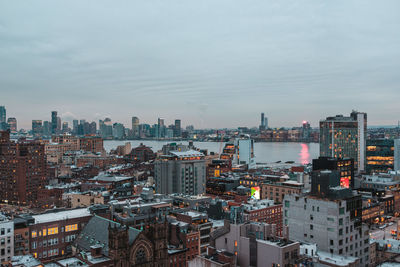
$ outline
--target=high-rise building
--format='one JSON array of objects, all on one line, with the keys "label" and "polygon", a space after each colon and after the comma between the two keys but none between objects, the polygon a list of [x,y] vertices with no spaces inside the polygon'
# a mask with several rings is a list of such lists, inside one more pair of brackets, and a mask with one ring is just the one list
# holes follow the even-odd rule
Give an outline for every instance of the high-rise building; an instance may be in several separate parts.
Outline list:
[{"label": "high-rise building", "polygon": [[63,133],[67,133],[69,129],[68,128],[68,122],[63,122],[62,125],[62,131]]},{"label": "high-rise building", "polygon": [[15,204],[34,204],[37,200],[38,191],[44,187],[46,183],[46,160],[44,144],[42,144],[38,141],[34,141],[20,140],[16,142],[10,140],[10,135],[8,131],[0,131],[0,162],[5,163],[0,165],[0,200]]},{"label": "high-rise building", "polygon": [[5,130],[9,127],[7,127],[6,118],[6,110],[5,106],[0,106],[0,130]]},{"label": "high-rise building", "polygon": [[232,157],[232,165],[247,165],[248,170],[249,169],[254,169],[256,166],[254,151],[254,140],[252,139],[247,135],[243,135],[238,138],[237,138],[233,141],[234,149],[233,151],[234,153]]},{"label": "high-rise building", "polygon": [[16,118],[12,117],[10,117],[9,119],[8,117],[7,123],[9,128],[11,132],[17,132],[17,122]]},{"label": "high-rise building", "polygon": [[400,139],[395,139],[394,142],[394,170],[396,171],[400,171]]},{"label": "high-rise building", "polygon": [[309,122],[305,121],[303,121],[301,132],[301,138],[303,142],[309,142],[311,138],[311,127]]},{"label": "high-rise building", "polygon": [[73,130],[72,130],[74,134],[77,134],[78,130],[79,121],[75,119],[74,121],[73,119]]},{"label": "high-rise building", "polygon": [[160,138],[164,137],[165,133],[165,128],[164,119],[160,118],[158,118],[157,130],[156,135],[157,138]]},{"label": "high-rise building", "polygon": [[51,134],[57,134],[57,126],[58,122],[57,117],[57,111],[52,111],[51,114]]},{"label": "high-rise building", "polygon": [[137,138],[140,137],[139,126],[139,118],[137,117],[132,117],[132,136],[133,138]]},{"label": "high-rise building", "polygon": [[395,140],[391,139],[375,139],[371,140],[366,140],[366,172],[369,174],[375,173],[386,172],[390,170],[394,170],[394,166],[395,160],[394,158],[395,150],[394,144]]},{"label": "high-rise building", "polygon": [[119,123],[114,123],[113,125],[112,132],[112,136],[116,139],[123,139],[125,136],[125,128],[123,124]]},{"label": "high-rise building", "polygon": [[361,264],[358,266],[369,266],[369,233],[368,226],[362,223],[362,200],[361,195],[359,195],[348,188],[339,187],[339,182],[337,178],[338,171],[326,171],[314,171],[312,174],[312,190],[310,195],[285,195],[284,200],[284,225],[289,227],[289,234],[290,238],[307,243],[312,243],[317,245],[319,251],[337,255],[349,256],[359,258]]},{"label": "high-rise building", "polygon": [[366,165],[366,146],[367,124],[367,114],[353,111],[348,118],[341,115],[337,115],[334,117],[328,117],[324,120],[320,121],[320,156],[323,157],[346,158],[353,158],[354,160],[355,170],[359,173],[365,171]]},{"label": "high-rise building", "polygon": [[340,158],[324,157],[320,157],[317,159],[313,159],[312,163],[313,167],[313,171],[324,170],[338,171],[338,184],[343,187],[350,188],[348,187],[354,188],[354,160],[351,158]]},{"label": "high-rise building", "polygon": [[259,128],[261,132],[261,130],[264,130],[266,129],[265,122],[265,114],[263,113],[261,113],[261,120]]},{"label": "high-rise building", "polygon": [[205,193],[206,174],[204,154],[182,145],[176,146],[176,144],[168,144],[163,147],[164,154],[155,162],[155,175],[156,193],[167,194],[177,193],[191,195],[197,195]]},{"label": "high-rise building", "polygon": [[175,121],[174,128],[174,137],[181,137],[181,121],[180,119],[176,119]]},{"label": "high-rise building", "polygon": [[57,134],[59,134],[60,133],[62,128],[61,129],[62,125],[62,121],[60,117],[57,117]]},{"label": "high-rise building", "polygon": [[48,121],[44,121],[43,124],[43,135],[46,136],[50,136],[51,134],[51,123]]},{"label": "high-rise building", "polygon": [[32,120],[32,135],[35,136],[39,136],[43,134],[43,131],[42,120]]}]

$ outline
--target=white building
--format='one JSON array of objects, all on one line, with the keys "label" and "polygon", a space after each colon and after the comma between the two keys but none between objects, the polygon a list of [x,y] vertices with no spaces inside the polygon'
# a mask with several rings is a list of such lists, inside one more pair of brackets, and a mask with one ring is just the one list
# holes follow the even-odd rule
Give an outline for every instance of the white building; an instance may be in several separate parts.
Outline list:
[{"label": "white building", "polygon": [[256,168],[256,165],[254,151],[254,140],[249,137],[250,136],[243,136],[234,140],[235,150],[235,154],[233,158],[233,164],[240,165],[246,164],[248,167],[248,169],[252,169]]},{"label": "white building", "polygon": [[400,171],[400,139],[395,139],[394,142],[394,170],[396,171]]},{"label": "white building", "polygon": [[5,216],[1,214],[0,215],[0,263],[2,264],[6,262],[11,260],[14,255],[14,224],[12,220],[10,220]]}]

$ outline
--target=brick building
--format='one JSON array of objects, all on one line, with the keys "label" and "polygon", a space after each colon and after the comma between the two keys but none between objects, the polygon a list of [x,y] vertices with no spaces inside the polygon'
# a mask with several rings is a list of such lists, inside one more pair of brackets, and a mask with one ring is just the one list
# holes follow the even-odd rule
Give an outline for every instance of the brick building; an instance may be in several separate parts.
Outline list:
[{"label": "brick building", "polygon": [[46,182],[46,160],[44,150],[44,145],[37,141],[29,141],[21,139],[17,142],[11,141],[9,131],[0,131],[0,200],[10,202],[8,203],[25,204],[32,204],[36,203],[38,195],[38,190],[45,187]]}]

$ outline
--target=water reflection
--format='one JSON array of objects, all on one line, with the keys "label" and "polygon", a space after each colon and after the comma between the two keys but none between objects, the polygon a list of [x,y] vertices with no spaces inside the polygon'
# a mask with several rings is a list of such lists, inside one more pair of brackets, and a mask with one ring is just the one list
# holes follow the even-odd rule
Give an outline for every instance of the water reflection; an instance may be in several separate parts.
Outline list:
[{"label": "water reflection", "polygon": [[311,160],[309,150],[309,145],[304,143],[302,143],[301,146],[301,150],[299,154],[300,154],[300,163],[303,164],[307,164],[311,162]]}]

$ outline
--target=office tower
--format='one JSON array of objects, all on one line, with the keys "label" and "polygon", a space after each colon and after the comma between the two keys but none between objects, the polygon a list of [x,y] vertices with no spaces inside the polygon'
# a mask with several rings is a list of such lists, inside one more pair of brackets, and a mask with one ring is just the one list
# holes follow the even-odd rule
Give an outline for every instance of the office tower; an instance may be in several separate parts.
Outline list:
[{"label": "office tower", "polygon": [[175,121],[174,128],[174,137],[181,137],[181,121],[180,119],[176,119]]},{"label": "office tower", "polygon": [[95,135],[97,131],[97,127],[96,122],[91,122],[89,126],[89,134],[94,135]]},{"label": "office tower", "polygon": [[6,130],[8,127],[6,121],[6,110],[5,106],[0,106],[0,130]]},{"label": "office tower", "polygon": [[73,130],[72,130],[74,134],[77,134],[78,130],[78,126],[79,124],[78,120],[74,119],[76,120],[73,120]]},{"label": "office tower", "polygon": [[9,128],[11,132],[17,132],[17,122],[16,118],[12,117],[10,117],[9,119],[8,117],[7,123]]},{"label": "office tower", "polygon": [[140,137],[139,126],[139,118],[137,117],[132,117],[132,136],[133,138],[137,138]]},{"label": "office tower", "polygon": [[309,122],[305,121],[303,121],[301,132],[301,138],[303,142],[308,142],[310,141],[311,133],[311,127]]},{"label": "office tower", "polygon": [[46,136],[50,136],[51,134],[51,126],[52,126],[50,122],[48,121],[44,121],[43,124],[43,135]]},{"label": "office tower", "polygon": [[341,115],[337,115],[334,117],[328,117],[324,120],[320,121],[320,156],[323,157],[346,158],[353,158],[354,160],[355,170],[359,173],[365,171],[366,163],[365,159],[366,153],[367,118],[367,114],[353,111],[348,118]]},{"label": "office tower", "polygon": [[62,125],[62,131],[63,133],[67,133],[68,131],[68,122],[63,122]]},{"label": "office tower", "polygon": [[391,139],[375,139],[371,140],[366,140],[366,172],[369,174],[375,173],[386,172],[390,170],[394,170],[394,165],[395,161],[394,160],[395,148],[394,146],[395,140]]},{"label": "office tower", "polygon": [[265,114],[263,113],[261,113],[261,120],[259,128],[260,130],[261,131],[266,129],[265,124]]},{"label": "office tower", "polygon": [[32,120],[32,135],[35,136],[39,136],[43,134],[43,131],[42,120]]},{"label": "office tower", "polygon": [[0,162],[4,162],[7,164],[0,164],[0,199],[5,200],[13,204],[27,204],[36,203],[38,191],[44,187],[46,183],[46,158],[43,144],[38,141],[31,141],[23,140],[16,142],[10,140],[10,135],[8,131],[2,131],[0,134]]},{"label": "office tower", "polygon": [[112,132],[112,136],[116,139],[123,139],[125,136],[125,128],[123,124],[119,123],[114,123],[113,125]]},{"label": "office tower", "polygon": [[235,146],[234,154],[232,160],[232,164],[235,165],[246,165],[248,169],[254,169],[256,166],[254,151],[254,140],[252,139],[247,135],[243,135],[234,140],[234,148]]},{"label": "office tower", "polygon": [[57,133],[60,133],[61,132],[62,122],[60,117],[57,117]]},{"label": "office tower", "polygon": [[51,114],[51,134],[57,134],[57,122],[58,124],[57,115],[57,111],[52,111]]},{"label": "office tower", "polygon": [[338,171],[338,184],[343,187],[349,188],[354,188],[354,160],[351,158],[340,158],[324,157],[320,157],[317,159],[313,159],[312,165],[313,167],[313,171],[324,170]]},{"label": "office tower", "polygon": [[394,142],[394,170],[396,171],[400,171],[400,139],[395,139]]},{"label": "office tower", "polygon": [[157,133],[156,137],[159,138],[160,138],[164,137],[165,127],[164,123],[164,119],[160,118],[158,118],[157,130],[156,135]]},{"label": "office tower", "polygon": [[337,255],[348,256],[359,258],[360,266],[369,266],[369,233],[368,226],[362,223],[362,197],[348,188],[338,187],[337,171],[314,171],[312,174],[312,191],[310,195],[297,195],[287,194],[284,198],[284,225],[289,227],[289,238],[307,243],[312,243],[317,245],[319,251]]},{"label": "office tower", "polygon": [[175,193],[191,195],[196,195],[205,193],[205,189],[206,175],[204,154],[194,150],[192,150],[188,147],[183,145],[176,145],[168,144],[163,147],[164,154],[155,162],[155,175],[156,193],[169,194]]},{"label": "office tower", "polygon": [[100,136],[105,139],[110,138],[113,136],[113,127],[112,122],[110,118],[105,118],[105,120],[99,120],[99,128]]}]

